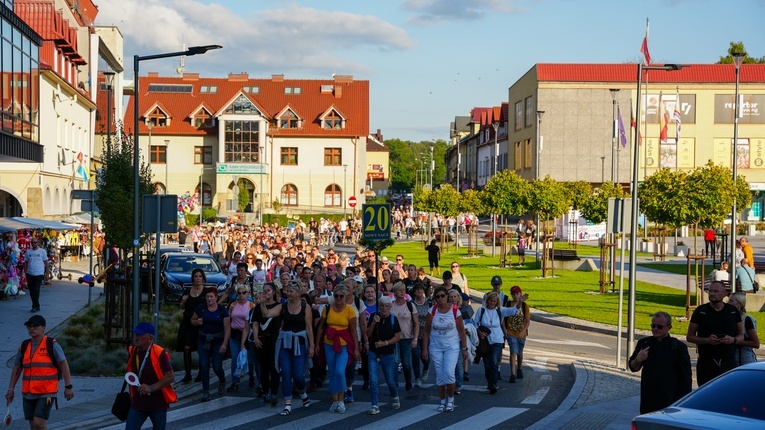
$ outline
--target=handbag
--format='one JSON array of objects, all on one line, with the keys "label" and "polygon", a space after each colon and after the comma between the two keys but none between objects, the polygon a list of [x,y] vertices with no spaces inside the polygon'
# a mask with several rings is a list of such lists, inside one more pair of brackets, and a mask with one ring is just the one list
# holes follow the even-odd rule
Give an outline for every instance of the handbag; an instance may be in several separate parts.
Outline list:
[{"label": "handbag", "polygon": [[123,384],[121,392],[116,395],[114,402],[111,409],[111,413],[121,421],[126,421],[128,417],[129,412],[131,405],[131,400],[129,391],[125,391],[127,386],[127,380]]}]

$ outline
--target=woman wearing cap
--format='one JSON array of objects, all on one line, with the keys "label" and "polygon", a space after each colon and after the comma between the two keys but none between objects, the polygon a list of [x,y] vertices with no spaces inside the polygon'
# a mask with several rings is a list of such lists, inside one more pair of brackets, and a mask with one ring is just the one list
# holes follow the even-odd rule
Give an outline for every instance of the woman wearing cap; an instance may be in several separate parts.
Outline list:
[{"label": "woman wearing cap", "polygon": [[[192,352],[197,351],[198,341],[198,327],[190,322],[198,306],[205,302],[204,291],[204,284],[206,281],[206,275],[202,269],[197,268],[192,270],[192,286],[182,297],[180,306],[183,310],[183,317],[179,329],[176,345],[176,351],[183,352],[183,357],[185,374],[181,382],[184,384],[190,383],[192,379],[191,373],[192,369]],[[201,372],[197,374],[196,382],[201,381]]]},{"label": "woman wearing cap", "polygon": [[515,383],[517,379],[523,379],[522,365],[525,342],[528,335],[528,328],[530,324],[530,313],[528,304],[524,300],[521,289],[518,285],[511,287],[511,300],[508,306],[515,307],[520,301],[522,304],[520,310],[514,315],[509,318],[505,319],[505,327],[507,334],[507,339],[510,352],[510,367],[511,375],[509,381],[511,383]]},{"label": "woman wearing cap", "polygon": [[153,324],[146,322],[141,322],[133,329],[135,346],[131,346],[128,351],[129,356],[126,370],[137,375],[140,385],[130,387],[131,405],[125,427],[126,430],[139,430],[147,418],[151,420],[153,429],[165,429],[168,405],[177,401],[177,396],[171,385],[174,380],[174,374],[169,355],[163,348],[153,342],[156,332]]},{"label": "woman wearing cap", "polygon": [[463,359],[467,358],[467,341],[461,315],[459,311],[448,302],[448,291],[442,286],[437,286],[434,292],[435,305],[429,311],[426,318],[426,325],[422,342],[422,359],[430,359],[436,373],[436,383],[440,400],[440,404],[437,410],[441,412],[452,412],[454,408],[455,382],[455,371],[461,351]]},{"label": "woman wearing cap", "polygon": [[223,306],[218,304],[217,288],[209,287],[204,290],[205,303],[198,306],[191,319],[191,323],[199,328],[198,341],[198,350],[200,362],[200,372],[202,376],[203,395],[201,400],[205,402],[211,399],[209,391],[209,372],[212,360],[212,368],[219,380],[217,393],[221,396],[225,394],[226,386],[225,372],[222,367],[223,357],[227,349],[230,337],[230,317],[227,309]]},{"label": "woman wearing cap", "polygon": [[499,296],[494,290],[486,295],[483,306],[476,311],[475,318],[476,323],[481,330],[478,330],[478,336],[482,339],[487,339],[490,346],[490,351],[484,358],[485,375],[487,380],[489,392],[494,395],[497,391],[498,373],[499,372],[498,365],[504,345],[505,338],[504,327],[502,323],[504,318],[515,315],[522,303],[522,299],[517,303],[516,307],[501,307],[499,303]]},{"label": "woman wearing cap", "polygon": [[314,340],[312,326],[313,317],[310,309],[301,298],[301,285],[296,281],[288,281],[281,291],[288,297],[285,303],[278,304],[269,309],[264,302],[259,308],[263,318],[281,317],[281,328],[275,344],[275,363],[281,373],[282,381],[282,392],[285,404],[280,415],[285,416],[292,414],[292,406],[293,384],[300,396],[304,407],[308,407],[311,403],[306,393],[305,370],[307,359],[314,354]]},{"label": "woman wearing cap", "polygon": [[349,362],[350,353],[358,360],[360,360],[360,349],[354,332],[357,322],[356,312],[346,304],[346,296],[351,294],[345,285],[341,284],[334,289],[333,300],[332,304],[324,309],[319,326],[319,338],[325,333],[324,344],[320,344],[320,350],[316,353],[324,352],[329,372],[330,391],[333,402],[329,411],[335,413],[344,414],[346,410],[344,399],[344,391],[346,384],[345,369]]}]

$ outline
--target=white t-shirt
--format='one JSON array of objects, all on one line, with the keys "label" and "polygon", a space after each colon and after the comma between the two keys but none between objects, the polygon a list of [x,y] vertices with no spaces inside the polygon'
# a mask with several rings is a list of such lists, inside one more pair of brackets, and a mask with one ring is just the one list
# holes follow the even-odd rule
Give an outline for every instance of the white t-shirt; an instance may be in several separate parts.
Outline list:
[{"label": "white t-shirt", "polygon": [[35,250],[32,248],[27,249],[24,255],[25,262],[27,262],[27,267],[26,269],[27,273],[33,276],[39,276],[45,274],[45,263],[48,258],[47,251],[39,247]]},{"label": "white t-shirt", "polygon": [[[461,338],[457,329],[456,319],[461,318],[461,314],[458,310],[455,317],[453,310],[449,308],[446,313],[440,313],[437,309],[431,323],[431,330],[429,338],[429,350],[459,350],[461,345]],[[433,308],[430,308],[428,312],[433,313]]]}]

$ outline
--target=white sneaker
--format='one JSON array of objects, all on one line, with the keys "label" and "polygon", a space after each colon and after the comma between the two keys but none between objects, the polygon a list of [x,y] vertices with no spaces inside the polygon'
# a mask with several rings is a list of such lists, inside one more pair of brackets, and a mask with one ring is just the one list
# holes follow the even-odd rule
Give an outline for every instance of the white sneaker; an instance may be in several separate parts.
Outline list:
[{"label": "white sneaker", "polygon": [[414,387],[421,387],[421,382],[422,382],[420,378],[416,378],[418,379],[415,379],[414,383]]},{"label": "white sneaker", "polygon": [[21,295],[26,295],[26,292],[23,290],[18,290],[18,293],[16,294]]}]

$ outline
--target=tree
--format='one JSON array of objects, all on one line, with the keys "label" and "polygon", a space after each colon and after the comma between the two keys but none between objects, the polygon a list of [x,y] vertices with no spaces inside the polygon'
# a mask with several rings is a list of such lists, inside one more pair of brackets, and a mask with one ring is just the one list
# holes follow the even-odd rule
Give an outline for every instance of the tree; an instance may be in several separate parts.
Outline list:
[{"label": "tree", "polygon": [[751,57],[746,50],[742,41],[737,42],[730,42],[730,47],[729,47],[727,55],[719,57],[717,64],[733,64],[733,55],[739,53],[746,53],[743,62],[745,64],[760,64],[765,63],[765,56],[758,58]]},{"label": "tree", "polygon": [[249,192],[246,187],[246,183],[244,179],[240,179],[237,184],[239,191],[237,198],[238,198],[238,204],[239,212],[244,212],[245,209],[250,202],[250,196]]},{"label": "tree", "polygon": [[580,181],[570,182],[564,182],[563,184],[568,205],[574,210],[580,210],[585,202],[592,193],[592,188],[589,182],[581,180]]},{"label": "tree", "polygon": [[[123,250],[131,249],[133,245],[133,211],[134,181],[133,158],[133,139],[125,136],[123,132],[122,123],[118,122],[116,126],[115,135],[122,134],[121,145],[112,145],[111,151],[105,148],[103,156],[105,166],[98,178],[96,193],[96,203],[100,209],[100,215],[109,243],[114,245]],[[141,196],[145,194],[154,194],[155,188],[151,181],[151,170],[149,165],[142,161],[139,165],[139,212],[142,201]],[[149,235],[141,235],[140,240],[142,244]],[[112,138],[112,143],[117,140]]]},{"label": "tree", "polygon": [[481,193],[482,207],[486,213],[500,214],[514,216],[520,216],[528,212],[529,204],[529,183],[518,176],[515,172],[508,170],[504,170],[493,176],[488,182]]},{"label": "tree", "polygon": [[459,206],[460,212],[471,212],[477,215],[484,215],[488,213],[483,204],[483,191],[478,191],[471,189],[469,189],[462,192],[459,202]]},{"label": "tree", "polygon": [[413,208],[418,211],[427,212],[431,212],[430,201],[430,195],[431,191],[423,188],[419,187],[413,190]]},{"label": "tree", "polygon": [[432,212],[443,215],[447,217],[457,216],[460,212],[460,195],[450,184],[444,184],[434,191],[428,193],[428,206]]},{"label": "tree", "polygon": [[566,213],[570,206],[568,199],[569,195],[563,184],[552,179],[547,175],[544,180],[536,180],[531,183],[529,189],[528,207],[530,212],[538,215],[540,220],[547,221],[553,220],[561,216]]},{"label": "tree", "polygon": [[[433,151],[433,159],[435,167],[432,174],[434,186],[444,183],[446,179],[445,152],[448,145],[444,140],[414,142],[397,139],[389,139],[384,142],[390,151],[391,186],[396,189],[405,190],[412,190],[419,184],[430,182],[430,172],[431,148]],[[424,182],[421,177],[418,182],[417,171],[424,171],[427,175]]]},{"label": "tree", "polygon": [[605,182],[588,197],[584,202],[580,210],[585,219],[593,223],[598,224],[606,220],[608,208],[608,199],[613,197],[616,198],[626,198],[627,194],[621,186],[612,182]]},{"label": "tree", "polygon": [[690,192],[688,188],[687,173],[663,168],[647,178],[638,191],[640,208],[645,214],[647,218],[661,224],[675,228],[685,225],[690,216],[687,196]]}]

